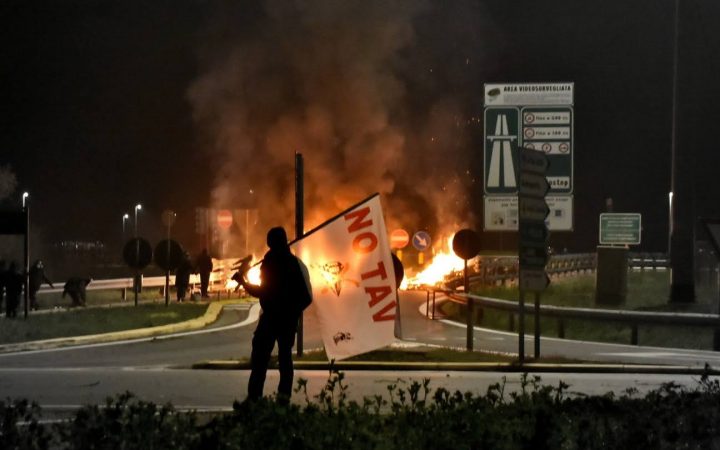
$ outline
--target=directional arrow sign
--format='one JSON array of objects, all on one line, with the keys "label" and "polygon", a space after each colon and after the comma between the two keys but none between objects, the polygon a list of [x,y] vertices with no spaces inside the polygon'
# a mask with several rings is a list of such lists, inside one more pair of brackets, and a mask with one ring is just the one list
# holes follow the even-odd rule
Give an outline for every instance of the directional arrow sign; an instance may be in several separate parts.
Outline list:
[{"label": "directional arrow sign", "polygon": [[542,175],[530,172],[526,172],[522,171],[520,175],[520,182],[519,191],[520,195],[540,198],[544,197],[550,188],[546,178]]},{"label": "directional arrow sign", "polygon": [[547,265],[548,257],[546,246],[542,245],[543,246],[521,246],[519,250],[519,261],[521,269],[524,268],[538,268],[542,269]]},{"label": "directional arrow sign", "polygon": [[521,245],[525,242],[532,243],[536,243],[540,242],[544,244],[547,240],[549,236],[549,232],[546,226],[543,222],[524,222],[520,224],[519,229]]},{"label": "directional arrow sign", "polygon": [[543,152],[526,148],[521,148],[520,153],[520,167],[522,171],[532,172],[532,173],[544,175],[549,167],[549,160]]},{"label": "directional arrow sign", "polygon": [[544,270],[530,269],[520,269],[520,288],[527,291],[543,291],[550,284],[550,280]]},{"label": "directional arrow sign", "polygon": [[549,209],[547,204],[544,199],[529,198],[521,196],[519,199],[519,221],[527,220],[543,222],[549,213]]},{"label": "directional arrow sign", "polygon": [[430,246],[431,240],[430,235],[424,231],[417,231],[413,236],[412,241],[413,245],[417,250],[422,251],[426,250]]}]

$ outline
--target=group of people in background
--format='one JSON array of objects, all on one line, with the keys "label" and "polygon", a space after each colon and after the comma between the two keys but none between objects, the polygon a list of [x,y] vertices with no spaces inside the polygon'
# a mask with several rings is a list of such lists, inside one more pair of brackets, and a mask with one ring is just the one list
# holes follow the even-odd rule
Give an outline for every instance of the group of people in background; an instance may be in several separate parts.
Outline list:
[{"label": "group of people in background", "polygon": [[191,273],[198,273],[200,277],[201,298],[209,298],[208,292],[210,275],[213,269],[213,263],[207,249],[203,249],[194,262],[194,264],[188,252],[185,252],[183,259],[175,272],[176,277],[175,282],[178,302],[184,302],[189,285],[189,281]]},{"label": "group of people in background", "polygon": [[[7,318],[17,317],[17,310],[20,305],[25,281],[25,275],[20,265],[14,261],[8,264],[6,260],[0,259],[0,314],[4,313]],[[194,261],[186,251],[183,260],[176,270],[176,285],[178,302],[184,301],[188,291],[190,275],[197,272],[200,276],[200,289],[202,298],[209,298],[208,292],[210,275],[213,269],[213,263],[207,249],[203,249]],[[54,289],[53,284],[45,273],[45,268],[42,260],[36,260],[28,271],[28,296],[30,309],[36,311],[39,307],[37,293],[44,282]],[[69,294],[72,300],[72,306],[85,306],[85,291],[91,279],[74,277],[67,280],[62,296],[63,298]]]},{"label": "group of people in background", "polygon": [[[17,317],[17,311],[23,291],[25,280],[24,274],[22,273],[18,264],[14,261],[9,264],[4,260],[0,260],[0,310],[2,310],[7,318],[13,318]],[[42,260],[37,260],[30,268],[28,275],[28,295],[30,303],[30,308],[34,310],[38,309],[37,294],[43,282],[48,284],[52,287],[54,287],[45,274]]]}]

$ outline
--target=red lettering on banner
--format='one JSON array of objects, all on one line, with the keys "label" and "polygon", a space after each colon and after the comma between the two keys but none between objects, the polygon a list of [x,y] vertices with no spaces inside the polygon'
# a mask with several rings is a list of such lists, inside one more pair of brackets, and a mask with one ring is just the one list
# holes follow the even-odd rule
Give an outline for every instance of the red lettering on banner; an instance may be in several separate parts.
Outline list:
[{"label": "red lettering on banner", "polygon": [[366,287],[364,291],[370,295],[370,300],[367,305],[372,308],[375,305],[386,298],[386,297],[392,293],[392,290],[390,286],[378,286],[374,287]]},{"label": "red lettering on banner", "polygon": [[[395,317],[394,310],[397,302],[393,301],[387,305],[382,309],[373,315],[373,321],[376,322],[392,320],[395,321]],[[390,311],[393,311],[393,314],[384,315]]]},{"label": "red lettering on banner", "polygon": [[373,220],[369,219],[363,222],[362,220],[367,217],[370,212],[369,206],[364,208],[347,214],[344,217],[346,221],[353,220],[353,221],[348,228],[348,232],[352,233],[361,229],[372,225],[372,221]]},{"label": "red lettering on banner", "polygon": [[375,234],[368,232],[357,235],[353,240],[353,250],[357,253],[369,253],[373,251],[377,246],[378,242],[377,237]]},{"label": "red lettering on banner", "polygon": [[361,279],[366,280],[378,276],[384,281],[387,277],[387,273],[385,269],[384,262],[380,261],[376,270],[366,272],[361,275]]},{"label": "red lettering on banner", "polygon": [[[388,299],[392,300],[385,305],[381,305],[380,309],[372,315],[373,322],[387,321],[396,319],[394,314],[396,303],[390,295],[394,292],[391,284],[385,285],[364,287],[364,290],[369,297],[368,302],[369,309]],[[348,233],[352,233],[360,231],[373,225],[373,221],[369,216],[371,211],[369,205],[363,208],[347,214],[343,217],[346,221],[350,222],[347,228]],[[368,254],[376,249],[379,243],[377,235],[371,231],[365,231],[354,236],[352,243],[353,252],[361,254]],[[360,274],[363,281],[379,277],[379,281],[388,279],[387,272],[383,260],[380,260],[377,264],[376,268]]]}]

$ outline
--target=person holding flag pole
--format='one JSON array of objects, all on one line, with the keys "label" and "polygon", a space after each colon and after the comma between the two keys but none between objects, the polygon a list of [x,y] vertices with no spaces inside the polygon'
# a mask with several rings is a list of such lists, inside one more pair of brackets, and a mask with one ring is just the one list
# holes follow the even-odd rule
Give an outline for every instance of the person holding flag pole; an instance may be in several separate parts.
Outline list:
[{"label": "person holding flag pole", "polygon": [[249,294],[259,299],[262,310],[252,341],[251,362],[251,373],[248,385],[248,401],[256,401],[262,397],[270,357],[276,341],[278,345],[278,360],[280,376],[277,400],[286,404],[290,400],[294,373],[293,369],[292,350],[295,340],[299,317],[312,301],[312,291],[307,270],[303,263],[291,253],[286,233],[283,227],[276,227],[269,230],[267,240],[269,251],[265,254],[260,267],[261,285],[253,285],[246,280],[245,275],[249,267],[249,258],[242,260],[238,273],[233,278],[241,284]]}]

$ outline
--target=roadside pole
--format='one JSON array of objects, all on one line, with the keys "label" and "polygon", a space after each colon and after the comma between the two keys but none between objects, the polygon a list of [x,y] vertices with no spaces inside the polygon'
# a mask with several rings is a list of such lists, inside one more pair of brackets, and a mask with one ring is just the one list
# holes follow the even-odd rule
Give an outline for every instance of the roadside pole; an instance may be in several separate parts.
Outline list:
[{"label": "roadside pole", "polygon": [[545,221],[549,213],[549,209],[544,197],[550,188],[546,178],[546,171],[549,165],[548,159],[543,152],[520,147],[519,208],[519,247],[518,251],[519,263],[519,333],[518,340],[519,363],[523,365],[525,357],[524,349],[525,329],[525,292],[534,292],[534,358],[540,358],[540,293],[549,285],[549,279],[545,271],[545,267],[549,257],[547,247],[548,229]]},{"label": "roadside pole", "polygon": [[[295,240],[298,240],[302,238],[304,234],[304,195],[303,186],[304,182],[303,177],[303,157],[301,153],[297,152],[295,154]],[[303,356],[303,314],[302,312],[298,322],[297,339],[297,345],[296,352],[298,357]]]}]

